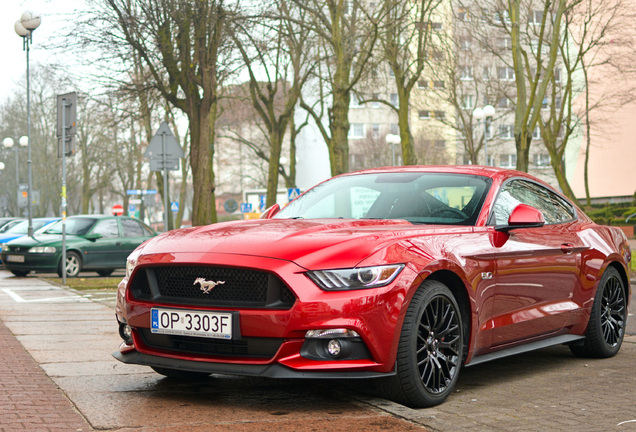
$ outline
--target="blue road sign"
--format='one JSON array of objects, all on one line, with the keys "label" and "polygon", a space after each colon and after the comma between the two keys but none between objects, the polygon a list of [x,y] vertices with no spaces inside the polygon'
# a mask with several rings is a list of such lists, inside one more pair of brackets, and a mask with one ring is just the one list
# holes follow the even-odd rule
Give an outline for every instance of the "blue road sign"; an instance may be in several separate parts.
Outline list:
[{"label": "blue road sign", "polygon": [[288,191],[288,201],[290,202],[292,201],[300,195],[300,189],[298,188],[289,188]]},{"label": "blue road sign", "polygon": [[252,212],[252,204],[250,203],[241,203],[240,209],[241,211],[241,213],[248,213]]},{"label": "blue road sign", "polygon": [[172,202],[171,205],[171,211],[174,212],[178,212],[179,208],[179,203],[177,202]]}]

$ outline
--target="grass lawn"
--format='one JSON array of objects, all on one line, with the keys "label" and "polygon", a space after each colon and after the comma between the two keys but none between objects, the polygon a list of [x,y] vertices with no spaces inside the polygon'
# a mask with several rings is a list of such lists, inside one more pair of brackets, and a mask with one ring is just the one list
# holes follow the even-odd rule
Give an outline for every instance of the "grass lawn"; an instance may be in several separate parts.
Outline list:
[{"label": "grass lawn", "polygon": [[[82,278],[84,277],[70,278],[66,278],[66,286],[76,290],[104,290],[109,289],[116,290],[117,287],[122,278],[121,276],[116,276],[112,277],[92,277]],[[56,285],[62,286],[62,278],[46,277],[41,279]]]}]

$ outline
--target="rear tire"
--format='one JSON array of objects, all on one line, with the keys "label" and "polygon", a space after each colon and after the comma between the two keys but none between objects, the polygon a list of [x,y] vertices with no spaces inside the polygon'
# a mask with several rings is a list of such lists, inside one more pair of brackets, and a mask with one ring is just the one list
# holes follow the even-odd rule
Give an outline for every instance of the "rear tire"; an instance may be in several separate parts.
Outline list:
[{"label": "rear tire", "polygon": [[100,270],[96,271],[97,274],[102,277],[107,277],[111,275],[114,271],[114,269],[106,269],[104,270]]},{"label": "rear tire", "polygon": [[463,359],[464,344],[461,312],[456,300],[448,287],[439,281],[430,280],[423,283],[416,292],[407,310],[399,342],[396,363],[396,375],[380,380],[380,385],[385,394],[392,400],[414,408],[431,407],[444,402],[456,385]]},{"label": "rear tire", "polygon": [[196,380],[203,379],[209,376],[209,373],[188,371],[158,367],[150,366],[155,372],[164,376],[172,379],[185,380]]},{"label": "rear tire", "polygon": [[585,339],[582,345],[571,345],[570,349],[575,356],[593,358],[608,358],[614,356],[620,349],[625,333],[627,314],[626,293],[622,279],[616,268],[608,267],[605,271],[599,283],[592,308]]}]

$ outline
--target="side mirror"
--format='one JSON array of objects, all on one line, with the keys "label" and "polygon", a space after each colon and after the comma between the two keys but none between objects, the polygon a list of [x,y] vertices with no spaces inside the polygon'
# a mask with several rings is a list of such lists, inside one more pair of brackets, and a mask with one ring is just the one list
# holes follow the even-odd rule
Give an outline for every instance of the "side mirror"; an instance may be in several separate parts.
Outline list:
[{"label": "side mirror", "polygon": [[101,234],[93,233],[95,234],[91,234],[84,236],[84,238],[90,241],[94,241],[93,242],[103,237],[102,236]]},{"label": "side mirror", "polygon": [[543,214],[537,209],[531,206],[524,204],[519,204],[514,208],[509,217],[507,225],[503,225],[495,226],[495,230],[505,232],[507,232],[513,229],[526,228],[532,228],[541,227],[546,223]]},{"label": "side mirror", "polygon": [[276,203],[267,209],[261,214],[260,219],[270,219],[276,214],[280,211],[280,205]]}]

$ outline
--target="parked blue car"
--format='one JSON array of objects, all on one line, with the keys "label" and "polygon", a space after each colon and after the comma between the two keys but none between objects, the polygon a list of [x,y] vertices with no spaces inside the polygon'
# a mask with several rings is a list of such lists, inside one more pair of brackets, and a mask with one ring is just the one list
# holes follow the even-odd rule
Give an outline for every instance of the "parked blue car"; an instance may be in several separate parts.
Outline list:
[{"label": "parked blue car", "polygon": [[[7,230],[0,234],[0,246],[10,241],[28,234],[28,220],[22,220],[22,221],[13,226]],[[48,218],[36,218],[32,219],[33,230],[34,232],[60,219],[59,217],[50,217]]]}]

